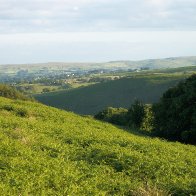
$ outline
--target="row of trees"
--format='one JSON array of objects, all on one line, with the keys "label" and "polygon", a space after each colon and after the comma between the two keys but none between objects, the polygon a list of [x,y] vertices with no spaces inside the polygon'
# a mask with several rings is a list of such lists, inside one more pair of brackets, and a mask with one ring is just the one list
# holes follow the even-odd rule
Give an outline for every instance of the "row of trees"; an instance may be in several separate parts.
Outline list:
[{"label": "row of trees", "polygon": [[147,131],[152,131],[153,117],[152,109],[151,105],[145,105],[141,102],[138,100],[136,100],[131,106],[129,109],[121,108],[117,108],[109,107],[100,112],[94,116],[96,119],[101,120],[114,124],[122,126],[128,126],[135,129],[139,129]]},{"label": "row of trees", "polygon": [[121,108],[108,108],[97,114],[95,118],[109,122],[114,124],[126,126],[143,130],[150,132],[154,135],[165,138],[171,140],[179,141],[187,143],[196,144],[196,73],[189,78],[182,82],[181,82],[176,86],[166,91],[163,95],[158,103],[151,105],[145,105],[137,100],[134,102],[128,110]]}]

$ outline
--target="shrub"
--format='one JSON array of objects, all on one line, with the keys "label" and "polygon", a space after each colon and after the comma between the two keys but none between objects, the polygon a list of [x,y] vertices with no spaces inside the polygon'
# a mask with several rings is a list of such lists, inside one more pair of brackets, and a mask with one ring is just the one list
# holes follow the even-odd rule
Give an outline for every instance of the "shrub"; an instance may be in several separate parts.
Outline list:
[{"label": "shrub", "polygon": [[18,116],[23,117],[28,117],[29,115],[28,111],[24,108],[15,107],[12,105],[4,105],[0,107],[0,109],[5,110],[11,112],[12,112]]},{"label": "shrub", "polygon": [[14,111],[14,110],[13,106],[9,105],[6,105],[2,106],[2,109],[9,111]]},{"label": "shrub", "polygon": [[94,116],[96,119],[101,120],[112,123],[118,125],[124,126],[127,125],[128,121],[127,114],[128,110],[123,108],[115,108],[109,107],[105,109]]},{"label": "shrub", "polygon": [[18,91],[14,88],[10,86],[2,84],[0,84],[0,96],[12,99],[27,100],[33,101],[35,99],[26,96],[20,92]]},{"label": "shrub", "polygon": [[29,115],[28,116],[28,111],[26,109],[22,108],[17,108],[16,111],[16,115],[20,116],[21,117],[28,117]]},{"label": "shrub", "polygon": [[52,91],[48,88],[43,88],[42,92],[45,93]]}]

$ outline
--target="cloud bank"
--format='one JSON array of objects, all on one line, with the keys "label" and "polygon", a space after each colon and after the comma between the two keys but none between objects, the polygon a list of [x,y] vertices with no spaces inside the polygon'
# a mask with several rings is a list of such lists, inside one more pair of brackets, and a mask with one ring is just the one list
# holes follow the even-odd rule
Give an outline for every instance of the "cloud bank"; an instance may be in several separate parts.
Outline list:
[{"label": "cloud bank", "polygon": [[185,30],[196,30],[196,0],[0,0],[0,33],[26,33],[53,32],[94,31],[129,31],[135,29],[140,29]]}]

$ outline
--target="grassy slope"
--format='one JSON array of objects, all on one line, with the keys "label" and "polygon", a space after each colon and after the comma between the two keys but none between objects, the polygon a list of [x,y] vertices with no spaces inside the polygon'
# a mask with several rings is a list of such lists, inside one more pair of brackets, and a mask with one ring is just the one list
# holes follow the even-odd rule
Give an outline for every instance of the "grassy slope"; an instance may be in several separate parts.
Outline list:
[{"label": "grassy slope", "polygon": [[181,80],[187,76],[185,75],[170,75],[162,73],[158,75],[153,75],[151,74],[138,76],[134,78],[123,78],[118,80],[92,85],[87,87],[58,92],[44,94],[35,96],[36,99],[45,104],[53,106],[58,108],[70,110],[80,114],[94,114],[106,107],[110,106],[115,107],[129,107],[133,101],[137,98],[141,100],[146,103],[152,103],[158,101],[163,92],[165,92],[168,88],[173,86],[177,84]]},{"label": "grassy slope", "polygon": [[108,195],[131,195],[146,184],[150,187],[156,187],[162,190],[166,190],[177,195],[187,195],[196,193],[195,185],[196,148],[193,146],[163,141],[146,137],[139,136],[126,132],[111,125],[88,118],[81,117],[71,113],[52,108],[36,103],[10,100],[5,98],[0,98],[0,189],[1,195]]}]

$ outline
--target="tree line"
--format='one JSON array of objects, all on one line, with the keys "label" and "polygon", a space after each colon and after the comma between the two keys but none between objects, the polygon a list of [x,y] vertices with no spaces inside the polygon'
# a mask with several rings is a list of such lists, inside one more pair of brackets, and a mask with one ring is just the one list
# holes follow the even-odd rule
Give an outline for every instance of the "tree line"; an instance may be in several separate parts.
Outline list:
[{"label": "tree line", "polygon": [[133,128],[150,132],[153,135],[175,141],[179,141],[185,143],[196,144],[196,74],[193,74],[192,76],[181,82],[176,86],[167,90],[162,96],[159,101],[159,102],[151,105],[147,105],[137,100],[133,103],[129,109],[119,108],[113,108],[111,107],[107,108],[95,115],[96,119],[102,120],[118,125],[123,126],[127,126]]}]

